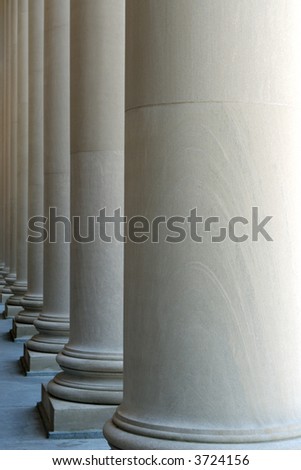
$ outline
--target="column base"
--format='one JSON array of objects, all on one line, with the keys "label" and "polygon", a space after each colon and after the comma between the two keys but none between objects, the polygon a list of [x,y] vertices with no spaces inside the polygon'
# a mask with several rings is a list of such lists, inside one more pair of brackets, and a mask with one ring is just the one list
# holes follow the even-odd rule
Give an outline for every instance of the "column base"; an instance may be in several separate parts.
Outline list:
[{"label": "column base", "polygon": [[7,285],[6,284],[5,280],[3,279],[1,279],[0,282],[0,294],[2,294],[4,289],[5,289]]},{"label": "column base", "polygon": [[69,322],[65,318],[59,319],[46,315],[48,314],[43,313],[40,317],[33,322],[37,330],[37,334],[31,338],[28,344],[29,349],[40,352],[45,353],[53,353],[57,354],[63,349],[65,344],[68,342],[69,332]]},{"label": "column base", "polygon": [[48,383],[48,390],[51,395],[59,399],[83,403],[87,403],[103,405],[117,405],[122,402],[123,394],[123,382],[122,357],[118,354],[107,354],[80,352],[67,345],[63,349],[57,356],[57,360],[63,371],[55,376],[52,381]]},{"label": "column base", "polygon": [[[237,437],[236,442],[226,442],[226,438],[223,442],[215,442],[209,435],[204,437],[204,442],[186,440],[186,436],[182,435],[183,439],[179,436],[172,436],[170,432],[161,431],[163,439],[151,436],[151,429],[146,430],[141,426],[139,431],[139,423],[135,424],[133,432],[128,432],[118,427],[114,422],[114,416],[104,425],[104,436],[112,449],[129,450],[208,450],[212,449],[219,450],[232,450],[236,449],[255,450],[301,450],[301,436],[297,438],[273,440],[270,441],[266,440],[260,441],[260,437],[257,441],[254,433],[254,441],[250,442],[243,442],[243,436]],[[145,430],[148,435],[142,435]],[[163,437],[166,433],[166,438]]]},{"label": "column base", "polygon": [[27,291],[27,284],[23,282],[16,281],[15,283],[10,286],[12,291],[14,295],[12,299],[11,299],[13,303],[16,303],[21,304],[21,302],[23,298]]},{"label": "column base", "polygon": [[6,300],[5,306],[4,317],[5,318],[14,318],[22,309],[23,308],[19,305],[9,305]]},{"label": "column base", "polygon": [[16,281],[16,273],[8,273],[6,277],[5,278],[5,282],[6,282],[8,286],[12,286]]},{"label": "column base", "polygon": [[25,375],[37,376],[40,375],[54,376],[57,372],[62,371],[56,360],[56,354],[47,354],[39,352],[29,350],[26,344],[24,344],[24,348],[23,355],[20,359],[21,366]]},{"label": "column base", "polygon": [[13,341],[25,341],[29,340],[32,336],[36,334],[37,332],[36,328],[32,324],[20,323],[17,320],[17,315],[13,320],[13,325],[11,331],[10,331]]},{"label": "column base", "polygon": [[13,293],[11,289],[11,286],[9,285],[5,285],[3,288],[2,292],[2,296],[4,294],[13,295]]},{"label": "column base", "polygon": [[17,284],[16,282],[11,288],[13,295],[10,295],[6,302],[5,307],[5,315],[4,313],[5,318],[14,318],[17,314],[23,310],[22,301],[23,294],[25,294],[26,290],[25,286],[21,283]]},{"label": "column base", "polygon": [[4,279],[8,274],[9,272],[9,268],[6,268],[4,265],[4,267],[0,269],[0,277],[1,275]]},{"label": "column base", "polygon": [[81,439],[102,438],[103,436],[102,429],[104,424],[115,412],[117,406],[111,405],[99,405],[75,403],[55,398],[48,393],[46,385],[42,385],[42,401],[38,403],[38,408],[49,438],[62,439],[83,438]]},{"label": "column base", "polygon": [[5,286],[2,292],[2,296],[3,294],[7,294],[9,299],[13,294],[12,290],[11,288],[16,280],[16,275],[13,273],[9,273],[5,278],[6,285]]},{"label": "column base", "polygon": [[[35,320],[37,320],[39,315],[42,310],[43,304],[43,297],[27,294],[21,299],[21,304],[23,308],[19,313],[16,319],[18,323],[30,324],[33,325]],[[35,328],[35,334],[38,332]]]},{"label": "column base", "polygon": [[7,300],[13,295],[11,294],[2,293],[1,300],[4,307],[5,307]]}]

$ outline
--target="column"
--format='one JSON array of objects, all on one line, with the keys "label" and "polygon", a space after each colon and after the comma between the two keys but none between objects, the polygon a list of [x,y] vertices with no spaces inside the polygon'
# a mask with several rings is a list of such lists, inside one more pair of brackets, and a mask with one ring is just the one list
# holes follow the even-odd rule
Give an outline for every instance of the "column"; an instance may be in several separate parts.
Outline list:
[{"label": "column", "polygon": [[[3,220],[4,212],[4,200],[5,196],[3,188],[4,174],[4,162],[3,139],[3,132],[4,120],[3,118],[4,114],[3,110],[4,88],[4,81],[3,77],[4,73],[4,63],[3,65],[4,57],[4,1],[0,1],[0,21],[1,19],[0,28],[1,41],[0,54],[0,85],[1,101],[0,124],[0,139],[1,143],[0,150],[1,192],[0,207],[0,214],[1,220]],[[1,224],[0,229],[0,292],[5,285],[5,281],[3,279],[5,265],[4,252],[4,224]]]},{"label": "column", "polygon": [[17,38],[18,16],[18,0],[11,0],[11,7],[12,11],[11,20],[11,101],[11,122],[10,145],[11,149],[10,156],[10,190],[7,196],[9,198],[10,210],[10,272],[5,276],[6,285],[2,292],[2,301],[4,305],[8,298],[12,295],[11,286],[16,280],[16,251],[17,231],[16,233],[17,223],[17,93],[18,89],[17,84]]},{"label": "column", "polygon": [[[125,366],[124,401],[103,431],[113,447],[123,449],[301,449],[301,345],[300,286],[301,282],[300,209],[301,200],[300,159],[301,142],[300,125],[300,2],[246,1],[193,0],[127,0],[126,126],[125,202],[127,218],[141,214],[149,221],[160,215],[178,218],[161,225],[158,243],[152,243],[150,237],[143,243],[131,241],[125,247]],[[157,237],[154,223],[152,233],[154,242]]]},{"label": "column", "polygon": [[[69,288],[70,266],[70,243],[65,243],[65,235],[68,235],[68,222],[70,218],[70,69],[70,0],[45,0],[44,103],[44,213],[48,220],[46,226],[48,237],[44,244],[44,268],[43,272],[44,284],[44,299],[42,312],[34,322],[38,333],[27,342],[22,360],[23,366],[28,373],[45,372],[49,371],[53,375],[59,368],[55,358],[57,354],[68,340],[69,328],[70,292]],[[55,210],[58,218],[64,218],[67,226],[53,218],[50,224],[50,210]]]},{"label": "column", "polygon": [[5,234],[4,238],[5,250],[5,261],[7,274],[10,272],[10,213],[11,215],[10,206],[10,202],[9,198],[10,190],[11,157],[11,115],[12,117],[11,108],[11,77],[12,39],[11,35],[12,21],[12,5],[10,1],[7,1],[6,8],[6,19],[7,23],[6,30],[6,38],[5,43],[6,51],[5,70],[4,68],[5,76],[5,121],[6,119],[5,128],[5,152],[4,157],[6,161],[5,170],[5,176],[4,187],[6,196],[4,209],[5,209],[4,221],[5,225]]},{"label": "column", "polygon": [[[4,226],[3,242],[4,254],[4,274],[6,275],[10,269],[10,212],[9,197],[8,197],[10,189],[9,181],[10,177],[10,138],[11,124],[10,119],[11,115],[10,98],[11,97],[10,92],[11,88],[10,84],[11,46],[11,3],[7,0],[4,3],[4,30],[3,45],[4,49],[3,72],[4,85],[3,106],[3,158],[4,162],[3,173],[4,178],[3,181],[4,201],[3,210],[3,218],[2,222]],[[2,283],[3,286],[7,283]]]},{"label": "column", "polygon": [[[44,0],[29,0],[29,116],[28,126],[29,140],[28,203],[28,219],[31,220],[35,217],[40,217],[44,215],[43,198],[43,183],[44,179],[43,170],[43,162],[44,158],[43,149],[43,99],[44,73],[43,64],[44,42]],[[22,300],[22,305],[24,310],[18,313],[13,322],[13,328],[12,332],[14,339],[26,338],[28,339],[37,332],[33,324],[42,309],[43,303],[43,243],[36,238],[30,229],[28,233],[33,239],[28,245],[28,290]]]},{"label": "column", "polygon": [[23,73],[18,73],[18,103],[17,132],[17,273],[16,282],[10,287],[14,295],[7,300],[5,313],[6,317],[14,317],[18,312],[22,310],[22,298],[27,289],[27,235],[28,213],[28,0],[18,0],[18,71]]},{"label": "column", "polygon": [[[71,215],[73,219],[73,239],[71,245],[71,271],[70,339],[57,359],[63,371],[54,378],[43,391],[42,406],[46,411],[50,406],[53,411],[52,417],[48,414],[48,430],[52,432],[64,431],[101,433],[101,426],[122,399],[122,326],[123,304],[123,244],[113,238],[110,243],[100,240],[98,228],[96,238],[91,240],[91,231],[87,234],[87,219],[99,214],[100,209],[105,208],[107,216],[113,215],[115,209],[123,208],[123,184],[124,164],[123,160],[124,84],[124,14],[125,1],[121,0],[86,1],[82,0],[72,0],[71,5]],[[64,423],[57,424],[62,413],[64,414]],[[113,231],[108,228],[107,236],[111,236]],[[81,236],[89,236],[84,240],[80,240],[79,231]]]}]

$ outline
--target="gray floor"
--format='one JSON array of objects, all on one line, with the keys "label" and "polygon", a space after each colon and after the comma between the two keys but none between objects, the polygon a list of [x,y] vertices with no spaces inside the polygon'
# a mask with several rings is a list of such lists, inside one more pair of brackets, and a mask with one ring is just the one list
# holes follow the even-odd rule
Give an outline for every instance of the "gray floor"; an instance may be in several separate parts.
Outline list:
[{"label": "gray floor", "polygon": [[[26,450],[110,450],[105,439],[48,439],[35,404],[41,399],[41,383],[47,383],[51,377],[25,377],[18,362],[23,350],[23,343],[12,342],[9,332],[12,325],[12,320],[3,320],[1,313],[4,307],[0,304],[0,429],[0,450],[15,450],[19,449]],[[277,446],[278,450],[301,450],[301,438],[290,441],[279,441]],[[275,446],[265,442],[259,449],[273,450]],[[248,448],[257,449],[256,444]],[[216,447],[212,446],[205,447],[207,449]],[[234,448],[243,448],[241,445]]]},{"label": "gray floor", "polygon": [[[67,439],[69,440],[48,439],[35,404],[40,400],[40,384],[49,382],[49,377],[26,377],[23,375],[18,362],[23,350],[23,343],[15,343],[10,338],[9,331],[11,327],[12,321],[2,319],[0,315],[0,392],[1,396],[0,407],[0,450],[20,449],[39,450],[47,449],[68,450],[76,449],[81,450],[102,450],[109,449],[107,442],[103,439]],[[0,303],[0,314],[3,310],[3,306]]]}]

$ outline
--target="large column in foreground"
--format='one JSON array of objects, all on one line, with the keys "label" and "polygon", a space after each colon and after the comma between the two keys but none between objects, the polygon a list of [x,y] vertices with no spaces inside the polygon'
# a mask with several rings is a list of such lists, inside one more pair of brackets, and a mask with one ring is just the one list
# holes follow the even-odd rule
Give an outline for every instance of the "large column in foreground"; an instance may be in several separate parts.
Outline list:
[{"label": "large column in foreground", "polygon": [[[56,227],[50,227],[49,220],[50,209],[54,209],[59,217],[70,218],[70,72],[69,68],[70,60],[70,0],[45,0],[45,19],[44,110],[44,212],[49,221],[46,226],[48,233],[48,239],[44,243],[44,295],[43,310],[34,323],[38,333],[26,343],[23,361],[23,365],[26,370],[33,373],[48,369],[51,373],[59,369],[56,359],[56,354],[61,350],[68,339],[69,327],[69,298],[70,244],[65,242],[65,234],[64,225],[60,222],[56,222]],[[52,238],[55,232],[57,237]]]},{"label": "large column in foreground", "polygon": [[11,121],[10,144],[10,189],[8,194],[10,209],[10,269],[5,279],[7,286],[3,289],[2,296],[3,303],[12,295],[11,286],[16,280],[16,262],[17,240],[17,124],[18,110],[17,106],[18,98],[18,63],[18,46],[17,42],[18,32],[18,0],[11,0],[11,76],[10,80],[11,84]]},{"label": "large column in foreground", "polygon": [[27,289],[27,236],[28,214],[28,0],[18,0],[18,95],[17,144],[17,278],[11,288],[14,295],[7,300],[5,316],[15,316],[18,312],[22,310],[22,298]]},{"label": "large column in foreground", "polygon": [[[44,211],[43,202],[43,188],[44,184],[43,165],[44,156],[43,151],[43,129],[44,125],[43,116],[43,101],[44,73],[43,64],[44,42],[44,0],[29,0],[29,12],[29,123],[28,130],[29,134],[28,187],[28,219],[43,216]],[[35,236],[32,241],[28,243],[28,290],[22,301],[22,305],[24,310],[17,314],[13,322],[13,327],[12,334],[15,339],[27,339],[37,332],[33,324],[42,309],[43,303],[43,243],[35,241]],[[31,236],[31,230],[29,230],[29,236]]]},{"label": "large column in foreground", "polygon": [[[192,224],[204,241],[193,241],[189,235],[180,243],[166,243],[163,225],[159,242],[127,243],[125,251],[125,370],[124,401],[105,428],[105,434],[112,447],[124,449],[206,449],[210,448],[301,449],[301,443],[301,266],[300,223],[301,190],[300,75],[301,10],[299,1],[195,0],[127,0],[126,126],[126,216],[142,215],[151,220],[160,215],[186,217],[194,207],[203,219]],[[172,238],[184,238],[182,233],[167,231]],[[232,220],[228,231],[228,221],[235,216],[246,218]],[[213,218],[204,224],[205,218],[220,217],[219,223]],[[227,227],[227,236],[221,231],[220,227]]]},{"label": "large column in foreground", "polygon": [[[112,215],[115,208],[123,208],[124,140],[124,16],[125,2],[121,0],[89,0],[72,0],[71,5],[71,217],[79,217],[81,235],[86,234],[87,216],[98,216],[100,208],[105,208],[108,215]],[[64,431],[101,431],[102,424],[122,400],[122,365],[123,267],[123,244],[114,240],[110,243],[99,240],[98,228],[95,241],[79,242],[77,223],[74,218],[74,238],[71,247],[71,272],[70,339],[57,359],[63,370],[47,385],[48,395],[43,397],[43,404],[46,409],[48,400],[57,414],[64,413],[65,420]],[[51,417],[53,432],[64,430],[55,425],[56,418]]]}]

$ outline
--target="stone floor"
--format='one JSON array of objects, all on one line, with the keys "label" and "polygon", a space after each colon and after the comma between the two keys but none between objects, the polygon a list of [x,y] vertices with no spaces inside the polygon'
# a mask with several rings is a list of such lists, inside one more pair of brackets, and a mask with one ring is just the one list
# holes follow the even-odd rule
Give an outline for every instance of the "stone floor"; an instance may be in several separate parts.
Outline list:
[{"label": "stone floor", "polygon": [[[22,372],[19,363],[19,358],[22,354],[23,348],[23,343],[16,343],[11,340],[9,332],[12,325],[12,321],[8,319],[3,319],[0,315],[0,393],[1,397],[0,406],[0,449],[3,450],[21,449],[26,450],[41,450],[45,449],[54,450],[105,450],[109,448],[105,439],[47,439],[46,434],[36,406],[41,397],[41,383],[48,383],[49,377],[25,377]],[[0,314],[3,310],[3,307],[0,303]]]}]

